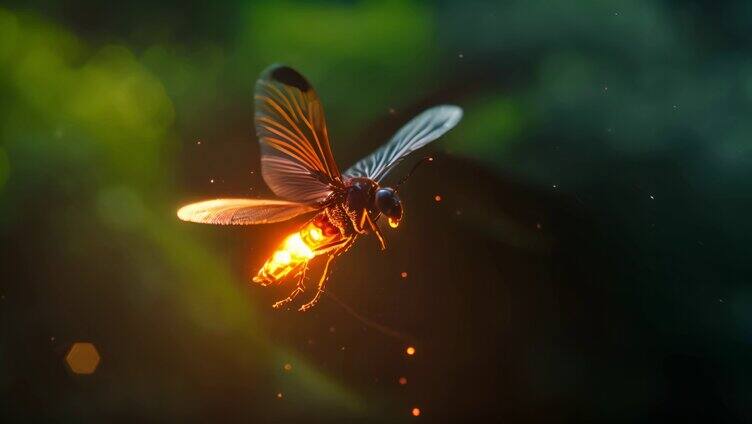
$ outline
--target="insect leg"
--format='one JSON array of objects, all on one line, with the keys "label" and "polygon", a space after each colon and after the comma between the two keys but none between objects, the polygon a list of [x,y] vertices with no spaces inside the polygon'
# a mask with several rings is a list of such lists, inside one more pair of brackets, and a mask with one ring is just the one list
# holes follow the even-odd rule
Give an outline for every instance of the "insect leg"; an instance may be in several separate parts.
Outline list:
[{"label": "insect leg", "polygon": [[366,223],[370,223],[370,219],[369,215],[368,210],[364,208],[361,212],[361,216],[358,222],[356,223],[355,228],[358,233],[363,234],[366,232]]},{"label": "insect leg", "polygon": [[385,241],[383,236],[380,230],[373,220],[369,216],[367,219],[371,229],[373,231],[377,238],[380,244],[381,250],[385,250],[386,248]]},{"label": "insect leg", "polygon": [[349,237],[342,245],[342,246],[328,256],[323,272],[318,284],[316,293],[310,301],[299,308],[299,311],[303,312],[314,306],[320,298],[320,296],[324,289],[325,284],[331,274],[330,267],[331,262],[340,254],[348,250],[350,246],[354,243],[356,237]]},{"label": "insect leg", "polygon": [[298,280],[295,288],[290,294],[287,298],[278,301],[272,305],[273,308],[278,309],[293,301],[300,293],[304,292],[305,288],[304,280],[307,268],[307,262],[303,264],[303,267],[297,276]]},{"label": "insect leg", "polygon": [[326,281],[328,278],[330,273],[329,268],[331,263],[335,257],[335,254],[330,254],[327,259],[324,269],[318,284],[316,293],[311,300],[300,307],[299,311],[303,312],[309,309],[315,305],[318,301]]}]

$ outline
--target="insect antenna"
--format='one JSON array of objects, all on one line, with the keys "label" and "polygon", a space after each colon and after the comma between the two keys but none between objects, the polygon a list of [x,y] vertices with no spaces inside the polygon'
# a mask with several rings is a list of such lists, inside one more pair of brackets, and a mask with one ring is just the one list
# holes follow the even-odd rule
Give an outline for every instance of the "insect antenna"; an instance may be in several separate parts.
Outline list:
[{"label": "insect antenna", "polygon": [[399,181],[394,187],[395,191],[405,182],[407,181],[416,170],[418,167],[424,163],[432,162],[435,158],[432,156],[426,156],[416,163],[408,174]]},{"label": "insect antenna", "polygon": [[356,312],[353,308],[346,304],[329,291],[322,292],[329,298],[336,303],[352,316],[365,325],[372,328],[386,336],[405,341],[412,341],[416,339],[409,335],[390,328],[365,317]]}]

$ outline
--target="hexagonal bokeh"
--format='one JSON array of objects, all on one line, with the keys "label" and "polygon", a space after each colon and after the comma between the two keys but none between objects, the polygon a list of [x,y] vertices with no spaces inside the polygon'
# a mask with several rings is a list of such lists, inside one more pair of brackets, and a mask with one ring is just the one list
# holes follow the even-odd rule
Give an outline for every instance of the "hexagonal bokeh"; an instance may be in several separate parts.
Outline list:
[{"label": "hexagonal bokeh", "polygon": [[82,374],[86,375],[94,373],[100,361],[100,356],[96,348],[92,343],[86,342],[76,342],[71,347],[66,355],[65,359],[66,363],[71,371],[76,374]]}]

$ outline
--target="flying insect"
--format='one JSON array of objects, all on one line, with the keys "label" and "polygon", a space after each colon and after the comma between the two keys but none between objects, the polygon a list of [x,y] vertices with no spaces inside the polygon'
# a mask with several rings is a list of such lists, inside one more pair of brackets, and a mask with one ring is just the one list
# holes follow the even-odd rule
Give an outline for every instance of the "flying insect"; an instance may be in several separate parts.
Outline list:
[{"label": "flying insect", "polygon": [[[180,208],[176,214],[181,220],[201,223],[227,225],[265,224],[285,221],[304,214],[313,215],[299,230],[286,237],[253,278],[254,282],[264,285],[278,284],[293,278],[297,284],[289,296],[273,304],[274,309],[284,307],[305,291],[306,272],[310,261],[320,256],[327,258],[314,295],[298,311],[306,311],[317,303],[331,273],[331,265],[335,258],[348,251],[359,236],[371,234],[376,236],[383,250],[387,247],[377,223],[383,214],[392,228],[396,228],[404,216],[403,206],[398,193],[399,186],[412,172],[393,187],[382,186],[381,182],[406,156],[440,137],[455,126],[462,118],[462,110],[457,106],[443,105],[430,108],[409,121],[385,144],[341,173],[332,155],[322,104],[312,86],[300,73],[285,65],[272,65],[263,72],[255,87],[255,126],[261,149],[261,171],[264,181],[280,199],[221,198],[190,204]],[[419,162],[412,170],[425,161],[431,161],[430,157]]]}]

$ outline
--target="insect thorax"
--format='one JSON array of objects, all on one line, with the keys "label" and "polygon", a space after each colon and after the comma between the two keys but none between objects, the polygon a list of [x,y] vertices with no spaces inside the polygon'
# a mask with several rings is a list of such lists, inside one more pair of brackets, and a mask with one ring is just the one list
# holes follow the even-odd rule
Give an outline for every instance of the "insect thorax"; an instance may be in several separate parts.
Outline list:
[{"label": "insect thorax", "polygon": [[321,214],[325,217],[328,224],[338,229],[340,233],[346,236],[353,235],[355,232],[353,224],[344,203],[339,202],[326,208]]}]

